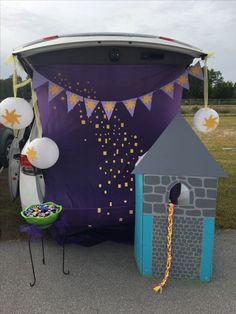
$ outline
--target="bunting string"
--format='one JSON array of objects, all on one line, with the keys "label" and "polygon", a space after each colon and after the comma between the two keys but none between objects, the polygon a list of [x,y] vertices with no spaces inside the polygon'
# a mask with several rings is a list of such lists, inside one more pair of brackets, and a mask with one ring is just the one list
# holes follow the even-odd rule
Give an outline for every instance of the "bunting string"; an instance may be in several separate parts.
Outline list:
[{"label": "bunting string", "polygon": [[91,116],[98,103],[101,103],[104,110],[109,121],[117,103],[122,103],[133,118],[136,106],[138,100],[149,110],[151,110],[152,101],[154,93],[160,90],[168,96],[173,99],[174,97],[175,86],[176,84],[182,87],[182,88],[189,89],[189,84],[188,75],[194,76],[200,79],[203,79],[203,75],[201,66],[199,61],[195,65],[190,67],[175,80],[163,86],[144,95],[134,98],[116,101],[117,100],[99,100],[91,98],[86,98],[81,95],[72,92],[68,90],[49,80],[45,77],[36,71],[34,71],[33,76],[33,82],[32,86],[34,90],[46,83],[48,84],[48,102],[50,102],[56,97],[63,92],[67,93],[66,94],[67,100],[67,112],[69,113],[76,106],[81,102],[83,102],[85,106],[88,118]]}]

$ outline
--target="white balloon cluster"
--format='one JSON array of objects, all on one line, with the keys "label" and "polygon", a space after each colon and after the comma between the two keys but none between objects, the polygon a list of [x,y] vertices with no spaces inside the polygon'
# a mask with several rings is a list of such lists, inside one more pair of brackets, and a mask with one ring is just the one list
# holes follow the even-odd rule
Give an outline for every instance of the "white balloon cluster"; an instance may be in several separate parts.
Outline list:
[{"label": "white balloon cluster", "polygon": [[31,105],[25,100],[21,98],[15,97],[17,98],[11,97],[4,99],[0,104],[0,123],[1,123],[5,126],[14,129],[23,129],[27,127],[32,122],[33,118],[33,111]]},{"label": "white balloon cluster", "polygon": [[[21,98],[15,97],[10,97],[3,100],[0,104],[0,123],[7,127],[14,129],[23,129],[29,126],[33,119],[34,114],[31,105],[25,100]],[[57,161],[59,157],[59,150],[57,144],[52,140],[48,138],[44,137],[34,139],[29,145],[26,153],[28,158],[32,165],[36,167],[41,169],[45,169],[50,167],[54,165]]]},{"label": "white balloon cluster", "polygon": [[218,113],[214,110],[210,108],[202,108],[198,110],[194,116],[194,120],[193,121],[195,128],[199,131],[203,133],[208,133],[212,131],[218,126],[219,122],[219,117]]}]

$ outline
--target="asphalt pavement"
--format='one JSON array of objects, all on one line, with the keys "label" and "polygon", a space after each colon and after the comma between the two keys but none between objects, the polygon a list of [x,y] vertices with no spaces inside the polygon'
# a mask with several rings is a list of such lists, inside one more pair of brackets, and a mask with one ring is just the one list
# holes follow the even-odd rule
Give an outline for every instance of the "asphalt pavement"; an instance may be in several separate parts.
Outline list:
[{"label": "asphalt pavement", "polygon": [[32,275],[28,249],[28,244],[26,240],[10,241],[0,241],[0,314],[19,314],[23,313],[30,314],[40,313],[47,314],[51,313],[60,314],[100,314],[133,313],[137,314],[168,313],[180,314],[203,313],[211,314],[220,313],[236,313],[236,231],[230,231],[218,231],[216,235],[213,278],[212,283],[202,283],[198,281],[184,280],[170,280],[161,295],[152,292],[152,285],[158,283],[157,279],[143,277],[139,275],[134,259],[132,245],[109,242],[104,242],[95,246],[88,248],[72,244],[67,245],[65,267],[70,269],[70,274],[67,276],[62,273],[62,247],[52,240],[45,241],[45,251],[46,265],[42,264],[41,244],[39,240],[33,242],[32,247],[37,281],[35,286],[31,288],[28,283],[32,280]]}]

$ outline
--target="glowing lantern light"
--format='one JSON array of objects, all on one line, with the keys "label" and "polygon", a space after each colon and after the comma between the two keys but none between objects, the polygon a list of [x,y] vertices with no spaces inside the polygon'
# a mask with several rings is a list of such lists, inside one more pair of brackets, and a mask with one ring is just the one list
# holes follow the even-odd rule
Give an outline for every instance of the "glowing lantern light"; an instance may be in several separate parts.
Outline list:
[{"label": "glowing lantern light", "polygon": [[194,120],[193,121],[194,125],[198,131],[205,133],[211,132],[212,131],[218,126],[219,122],[219,117],[218,113],[214,110],[210,108],[202,108],[198,110],[194,116]]},{"label": "glowing lantern light", "polygon": [[32,122],[33,118],[33,111],[31,105],[25,100],[21,98],[7,97],[9,98],[4,99],[0,104],[0,123],[1,123],[5,126],[14,129],[23,129],[27,127]]},{"label": "glowing lantern light", "polygon": [[41,138],[37,138],[32,141],[29,145],[26,154],[28,159],[31,163],[34,166],[41,169],[46,169],[54,165],[57,161],[59,157],[59,150],[57,145],[54,141],[49,138],[45,137]]}]

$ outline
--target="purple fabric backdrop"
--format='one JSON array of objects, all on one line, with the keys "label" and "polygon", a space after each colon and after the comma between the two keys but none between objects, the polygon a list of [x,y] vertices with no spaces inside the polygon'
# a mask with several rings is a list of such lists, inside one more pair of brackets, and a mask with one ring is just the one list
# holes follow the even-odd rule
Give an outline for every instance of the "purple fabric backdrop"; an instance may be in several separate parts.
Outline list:
[{"label": "purple fabric backdrop", "polygon": [[[110,120],[105,118],[105,113],[100,103],[88,120],[84,103],[76,106],[68,113],[66,92],[64,90],[48,103],[48,82],[37,88],[40,113],[43,127],[43,135],[52,138],[58,144],[60,151],[60,156],[56,165],[44,171],[46,190],[45,201],[53,201],[63,205],[64,209],[59,220],[55,224],[58,234],[62,235],[66,232],[72,233],[92,227],[133,222],[135,206],[134,197],[134,177],[130,174],[139,156],[147,151],[179,111],[182,94],[182,87],[175,85],[174,95],[173,99],[160,90],[153,94],[151,112],[138,99],[133,118],[122,103],[117,104]],[[99,100],[123,100],[140,96],[156,90],[175,79],[185,71],[184,66],[162,65],[58,65],[52,65],[35,69],[49,80],[74,93]]]}]

